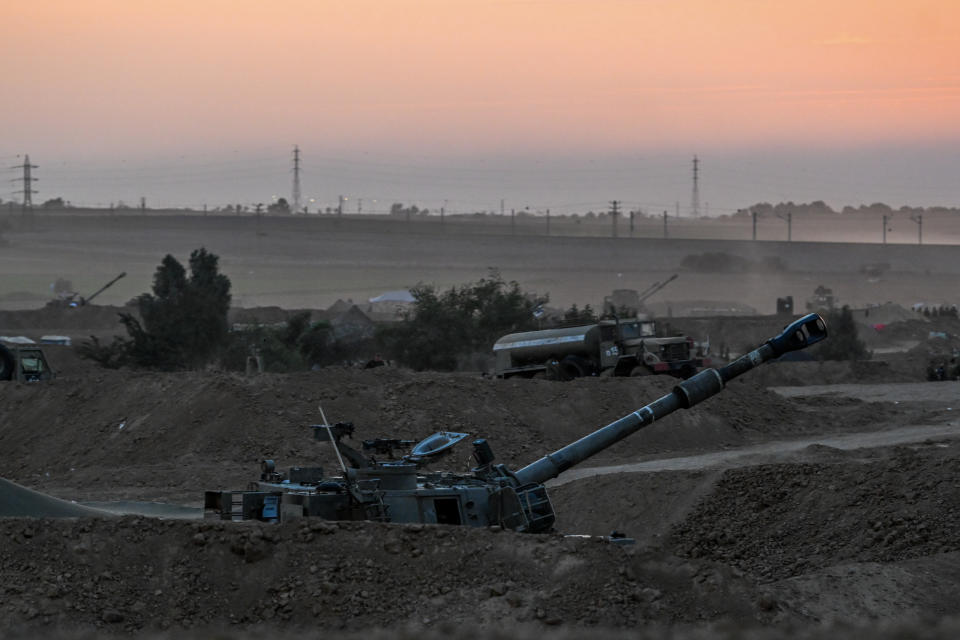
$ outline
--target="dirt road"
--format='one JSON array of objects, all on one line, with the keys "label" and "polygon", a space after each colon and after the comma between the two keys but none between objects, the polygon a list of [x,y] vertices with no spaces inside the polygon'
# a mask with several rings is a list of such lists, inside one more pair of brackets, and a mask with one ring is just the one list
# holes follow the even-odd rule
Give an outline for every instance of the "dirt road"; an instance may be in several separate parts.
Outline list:
[{"label": "dirt road", "polygon": [[839,397],[853,398],[867,402],[886,402],[901,403],[905,402],[924,403],[960,410],[960,383],[953,381],[933,382],[868,384],[841,384],[771,387],[771,390],[786,398]]},{"label": "dirt road", "polygon": [[945,424],[908,426],[900,428],[838,435],[813,436],[795,440],[777,441],[745,447],[696,455],[662,459],[626,464],[568,470],[562,477],[547,482],[548,487],[559,486],[594,476],[627,473],[644,473],[668,471],[687,471],[741,467],[794,459],[796,454],[814,446],[825,447],[847,451],[880,447],[887,447],[933,440],[955,439],[960,438],[960,425],[956,421]]}]

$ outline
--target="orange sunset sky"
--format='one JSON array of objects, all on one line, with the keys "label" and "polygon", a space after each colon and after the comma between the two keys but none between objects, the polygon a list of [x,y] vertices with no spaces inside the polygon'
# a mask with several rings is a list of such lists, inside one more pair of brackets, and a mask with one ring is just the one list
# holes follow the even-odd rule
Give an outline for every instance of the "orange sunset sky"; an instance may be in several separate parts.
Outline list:
[{"label": "orange sunset sky", "polygon": [[[370,194],[408,189],[403,178],[427,181],[426,166],[456,158],[463,170],[501,158],[592,158],[599,162],[622,155],[644,156],[643,166],[660,175],[680,171],[672,180],[679,192],[694,152],[704,157],[704,190],[709,189],[710,161],[729,184],[773,158],[790,156],[775,177],[784,196],[793,196],[784,180],[811,154],[907,154],[947,175],[943,162],[958,162],[952,147],[960,143],[960,3],[953,0],[527,0],[311,0],[30,0],[3,0],[0,120],[0,157],[11,161],[24,152],[47,169],[45,192],[80,190],[89,201],[112,195],[95,195],[82,170],[116,165],[113,189],[144,188],[124,172],[133,164],[143,177],[151,166],[188,200],[204,197],[195,182],[187,184],[160,159],[179,158],[207,171],[213,183],[233,165],[247,169],[287,158],[293,144],[299,144],[315,181],[338,180],[361,192],[364,161],[369,172]],[[936,205],[960,196],[955,189],[938,181],[914,195],[907,184],[896,185],[902,198],[928,196]],[[460,198],[458,187],[493,187],[473,173],[450,188],[450,198]],[[857,176],[850,198],[869,196],[866,176]],[[355,164],[349,179],[338,157]],[[839,190],[832,177],[818,186]],[[410,163],[424,170],[404,175]],[[760,171],[753,182],[773,179]],[[547,183],[537,193],[549,199]]]}]

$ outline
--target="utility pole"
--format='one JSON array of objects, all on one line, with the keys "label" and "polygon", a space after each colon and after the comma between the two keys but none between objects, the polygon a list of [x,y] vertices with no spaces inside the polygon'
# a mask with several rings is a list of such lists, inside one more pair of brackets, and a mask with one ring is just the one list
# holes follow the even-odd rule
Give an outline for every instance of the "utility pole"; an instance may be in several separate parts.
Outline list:
[{"label": "utility pole", "polygon": [[30,163],[29,155],[25,155],[23,165],[15,165],[10,169],[22,169],[23,173],[22,178],[15,178],[10,181],[23,183],[23,189],[15,193],[23,193],[23,212],[32,211],[33,206],[32,201],[32,195],[38,193],[33,187],[32,183],[37,181],[37,178],[32,177],[31,170],[39,167]]},{"label": "utility pole", "polygon": [[443,206],[441,206],[440,215],[440,219],[442,229],[443,228],[445,220],[445,211],[447,203],[447,201],[445,198]]},{"label": "utility pole", "polygon": [[515,210],[513,207],[511,210],[511,234],[515,234]]},{"label": "utility pole", "polygon": [[757,240],[757,219],[758,215],[756,210],[751,210],[752,222],[752,240],[755,241]]},{"label": "utility pole", "polygon": [[691,208],[692,208],[692,214],[694,218],[698,218],[700,214],[700,200],[698,182],[698,178],[699,162],[698,157],[694,154],[693,161],[693,180]]},{"label": "utility pole", "polygon": [[337,212],[339,217],[342,217],[344,200],[345,200],[344,196],[340,195],[339,197],[338,195],[338,208]]},{"label": "utility pole", "polygon": [[612,237],[617,239],[618,235],[617,220],[619,216],[620,212],[620,201],[614,200],[610,202],[610,211],[612,219]]},{"label": "utility pole", "polygon": [[546,236],[550,236],[550,208],[546,209]]},{"label": "utility pole", "polygon": [[776,214],[777,217],[786,221],[788,228],[788,236],[787,241],[788,243],[792,241],[792,212],[787,212],[787,215],[780,214]]},{"label": "utility pole", "polygon": [[295,214],[300,212],[301,208],[301,196],[300,173],[300,151],[298,145],[294,145],[293,158],[294,163],[293,174],[292,199],[292,209]]},{"label": "utility pole", "polygon": [[885,246],[887,243],[888,218],[887,215],[883,215],[882,218],[883,227],[882,232],[882,242]]},{"label": "utility pole", "polygon": [[922,232],[923,218],[921,213],[916,215],[911,215],[910,218],[913,221],[918,224],[918,245],[922,245]]},{"label": "utility pole", "polygon": [[663,235],[664,239],[668,239],[668,212],[665,210],[663,213]]}]

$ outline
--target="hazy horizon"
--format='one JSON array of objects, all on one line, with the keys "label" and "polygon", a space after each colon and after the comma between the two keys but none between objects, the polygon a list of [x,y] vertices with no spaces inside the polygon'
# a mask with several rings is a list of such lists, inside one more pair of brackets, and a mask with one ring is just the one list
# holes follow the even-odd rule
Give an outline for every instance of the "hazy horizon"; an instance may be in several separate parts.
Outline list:
[{"label": "hazy horizon", "polygon": [[[642,154],[527,157],[510,156],[449,158],[444,162],[430,157],[321,154],[301,147],[301,201],[312,212],[337,205],[342,194],[347,212],[386,212],[394,201],[437,210],[443,205],[450,214],[499,210],[501,198],[506,209],[567,213],[606,210],[609,200],[618,199],[629,209],[640,208],[651,214],[667,209],[673,216],[678,202],[682,216],[691,214],[693,154]],[[956,175],[960,151],[947,146],[922,150],[878,149],[868,150],[748,153],[699,156],[700,214],[724,215],[759,202],[809,202],[821,199],[836,209],[882,202],[893,207],[960,206],[960,182]],[[121,202],[135,207],[143,196],[150,208],[268,204],[280,197],[291,199],[293,167],[292,147],[288,153],[207,155],[197,154],[165,158],[75,159],[58,161],[31,153],[31,163],[36,165],[34,205],[58,196],[78,206],[107,206]],[[11,179],[20,173],[9,168],[0,175]],[[23,158],[8,157],[4,165],[20,164]],[[1,198],[20,200],[9,190]]]},{"label": "hazy horizon", "polygon": [[960,201],[960,116],[960,43],[952,30],[960,19],[960,5],[950,0],[813,0],[803,4],[746,0],[457,0],[287,0],[269,5],[253,0],[147,0],[133,4],[122,0],[39,0],[10,9],[0,27],[5,98],[0,104],[0,173],[10,187],[0,197],[11,199],[23,153],[37,166],[37,201],[59,196],[79,204],[135,203],[145,196],[151,206],[250,204],[290,196],[292,145],[302,147],[304,203],[334,207],[340,194],[356,200],[398,201],[454,211],[497,210],[502,197],[509,207],[560,211],[603,207],[611,198],[651,210],[690,208],[692,156],[701,157],[700,209],[722,214],[759,201],[825,201],[835,207],[883,202],[896,206],[956,206]]}]

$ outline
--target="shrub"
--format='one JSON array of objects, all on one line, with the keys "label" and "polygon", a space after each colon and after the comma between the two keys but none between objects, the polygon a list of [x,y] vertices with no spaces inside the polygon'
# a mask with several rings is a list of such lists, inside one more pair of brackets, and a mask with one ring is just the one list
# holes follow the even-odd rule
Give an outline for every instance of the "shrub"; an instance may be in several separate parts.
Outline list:
[{"label": "shrub", "polygon": [[231,332],[228,343],[221,360],[224,369],[245,370],[247,356],[256,355],[261,357],[265,370],[275,372],[306,370],[316,365],[321,366],[341,361],[345,348],[334,340],[331,325],[324,321],[311,323],[309,310],[292,316],[284,326],[277,327],[260,325],[241,331]]},{"label": "shrub", "polygon": [[547,297],[536,297],[522,292],[517,281],[505,282],[496,270],[492,270],[487,278],[439,293],[433,286],[421,284],[410,290],[415,299],[412,313],[408,314],[403,321],[392,326],[382,327],[378,332],[378,338],[388,356],[407,366],[415,369],[453,370],[457,368],[458,358],[468,354],[490,351],[494,342],[504,334],[538,328],[534,311],[547,301]]},{"label": "shrub", "polygon": [[867,359],[871,356],[864,342],[859,339],[857,327],[850,308],[845,305],[840,310],[832,309],[827,314],[826,319],[829,338],[816,346],[816,356],[822,360],[862,360]]},{"label": "shrub", "polygon": [[118,366],[123,363],[152,368],[177,369],[201,366],[211,361],[226,342],[228,333],[227,314],[231,300],[229,279],[218,271],[218,257],[202,248],[191,252],[188,271],[171,255],[164,256],[154,275],[152,293],[143,293],[134,300],[139,312],[139,318],[129,313],[120,313],[120,319],[130,339],[117,338],[110,346],[100,344],[95,338],[83,344],[79,350],[81,356],[97,361],[106,366]]}]

